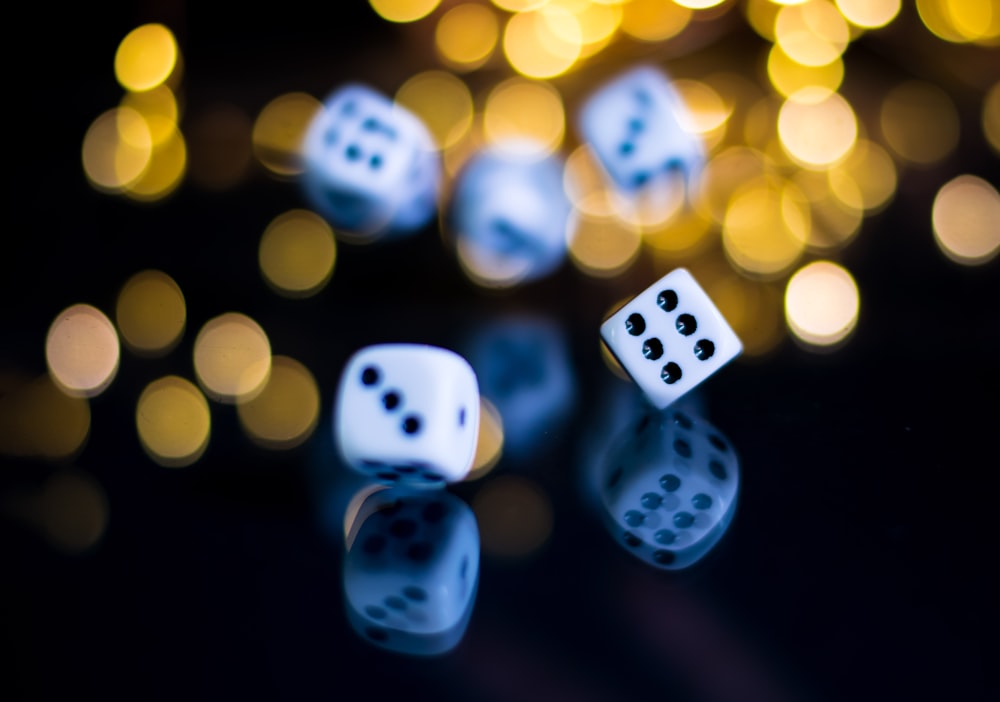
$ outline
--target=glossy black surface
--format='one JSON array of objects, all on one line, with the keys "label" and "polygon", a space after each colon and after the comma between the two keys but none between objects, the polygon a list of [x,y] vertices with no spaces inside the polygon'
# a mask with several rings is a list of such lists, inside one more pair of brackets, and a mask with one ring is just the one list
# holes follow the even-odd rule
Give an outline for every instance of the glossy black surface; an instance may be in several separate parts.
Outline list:
[{"label": "glossy black surface", "polygon": [[[258,236],[274,215],[304,203],[295,183],[272,179],[262,169],[236,189],[214,194],[186,185],[166,202],[142,205],[96,193],[85,183],[78,154],[87,125],[122,96],[111,69],[115,46],[131,28],[148,20],[166,21],[177,33],[185,58],[184,98],[188,115],[218,99],[233,102],[252,115],[276,95],[297,89],[320,96],[342,80],[363,79],[391,90],[416,70],[437,66],[405,31],[381,21],[361,2],[351,12],[292,1],[271,16],[243,3],[226,8],[150,2],[111,10],[23,8],[7,28],[41,43],[14,65],[7,86],[8,193],[0,265],[0,368],[32,374],[44,372],[44,338],[54,314],[80,300],[110,311],[123,280],[145,267],[170,271],[187,297],[188,329],[177,350],[160,360],[124,356],[116,381],[93,402],[90,438],[75,464],[97,478],[109,497],[109,527],[95,552],[71,557],[50,548],[33,529],[5,515],[2,521],[2,626],[11,699],[199,699],[672,700],[979,700],[996,693],[997,555],[996,431],[1000,413],[1000,263],[961,268],[942,257],[931,236],[929,206],[938,186],[958,173],[974,173],[998,184],[998,158],[984,145],[975,110],[963,111],[960,150],[934,171],[907,171],[892,205],[864,222],[861,235],[839,255],[863,291],[859,330],[842,350],[825,355],[806,352],[787,339],[765,359],[738,359],[704,384],[701,397],[706,417],[723,431],[742,458],[742,500],[728,536],[713,556],[693,571],[670,575],[636,561],[608,536],[582,499],[577,484],[581,447],[614,379],[598,354],[598,327],[608,306],[656,279],[647,260],[610,282],[590,279],[565,264],[554,276],[506,295],[485,294],[465,279],[433,230],[381,247],[341,247],[331,284],[315,298],[293,302],[276,297],[261,280],[256,261]],[[340,545],[320,524],[316,470],[330,453],[330,403],[343,362],[358,347],[386,340],[458,345],[472,323],[518,310],[541,314],[563,325],[578,385],[575,412],[543,448],[505,460],[484,480],[450,488],[470,503],[486,482],[504,474],[528,476],[544,489],[553,511],[552,537],[530,558],[511,561],[484,554],[476,603],[465,638],[452,654],[431,661],[388,654],[361,641],[348,626],[341,600]],[[159,468],[144,455],[134,431],[134,404],[145,383],[170,372],[193,378],[190,357],[195,332],[205,320],[231,308],[251,315],[267,330],[274,350],[302,361],[315,375],[324,401],[319,427],[308,444],[290,452],[266,452],[243,437],[231,407],[212,405],[212,440],[202,460],[183,471]],[[891,35],[852,46],[857,61],[884,75],[939,77],[924,39],[909,56],[904,37]],[[4,458],[0,473],[2,495],[42,483],[53,465]],[[733,33],[733,51],[756,49],[757,38],[743,31]],[[32,62],[50,46],[56,69]],[[980,67],[997,53],[971,51]]]}]

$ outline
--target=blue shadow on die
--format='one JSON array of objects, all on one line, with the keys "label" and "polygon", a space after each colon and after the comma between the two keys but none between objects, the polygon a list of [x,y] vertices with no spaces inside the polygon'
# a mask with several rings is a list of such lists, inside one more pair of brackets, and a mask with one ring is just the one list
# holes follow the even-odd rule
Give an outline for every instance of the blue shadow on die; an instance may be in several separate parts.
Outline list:
[{"label": "blue shadow on die", "polygon": [[440,157],[429,131],[417,117],[374,89],[362,84],[351,83],[340,87],[331,93],[311,121],[302,142],[303,171],[300,180],[306,198],[313,209],[329,221],[340,238],[357,243],[369,243],[386,236],[401,236],[415,232],[429,223],[436,211],[441,178]]},{"label": "blue shadow on die", "polygon": [[563,161],[554,155],[546,155],[538,145],[528,141],[511,141],[493,145],[477,153],[465,165],[457,177],[448,211],[447,221],[462,268],[473,281],[486,287],[510,287],[544,277],[556,270],[565,259],[568,233],[575,224],[574,211],[563,189]]},{"label": "blue shadow on die", "polygon": [[700,137],[685,127],[691,123],[685,104],[664,72],[652,65],[639,65],[615,76],[586,98],[578,114],[577,127],[581,137],[618,191],[630,196],[671,189],[682,183],[689,196],[703,168],[705,159],[704,147]]},{"label": "blue shadow on die", "polygon": [[739,458],[727,438],[702,418],[673,407],[664,410],[650,409],[622,431],[605,454],[600,469],[591,484],[598,494],[596,505],[603,523],[615,541],[634,556],[654,567],[666,570],[681,570],[696,564],[714,550],[729,528],[735,515],[741,483]]},{"label": "blue shadow on die", "polygon": [[346,612],[351,626],[362,639],[382,649],[411,656],[432,656],[444,654],[454,649],[463,638],[471,617],[478,586],[480,547],[478,527],[471,509],[460,499],[444,490],[428,491],[395,487],[379,489],[360,495],[356,503],[352,525],[348,529],[343,567],[343,590]]}]

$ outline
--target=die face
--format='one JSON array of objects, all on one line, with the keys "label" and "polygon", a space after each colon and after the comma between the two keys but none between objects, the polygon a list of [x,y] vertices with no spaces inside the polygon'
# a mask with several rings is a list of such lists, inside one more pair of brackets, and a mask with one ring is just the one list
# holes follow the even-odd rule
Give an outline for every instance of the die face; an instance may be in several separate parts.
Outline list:
[{"label": "die face", "polygon": [[334,416],[335,438],[345,463],[375,479],[388,483],[398,482],[435,486],[463,479],[471,467],[477,445],[479,426],[479,398],[478,381],[472,368],[464,358],[447,349],[417,344],[385,344],[363,348],[348,360],[340,380]]},{"label": "die face", "polygon": [[483,278],[509,283],[533,280],[551,273],[565,259],[567,230],[573,223],[572,208],[562,186],[562,162],[554,157],[542,157],[521,151],[512,146],[496,147],[478,154],[464,167],[457,180],[449,212],[449,218],[463,262]]},{"label": "die face", "polygon": [[627,193],[635,193],[665,185],[671,186],[677,182],[686,183],[689,190],[702,169],[704,162],[704,150],[699,138],[684,129],[686,107],[664,74],[652,66],[640,66],[616,77],[600,88],[587,99],[581,108],[578,125],[583,138],[618,189]]},{"label": "die face", "polygon": [[680,411],[670,410],[649,413],[626,430],[609,453],[601,474],[602,518],[610,533],[626,550],[655,567],[670,570],[683,569],[699,561],[713,549],[727,530],[735,514],[740,482],[739,460],[728,440],[707,422]]},{"label": "die face", "polygon": [[686,269],[675,269],[631,300],[601,325],[601,336],[607,346],[654,406],[662,409],[673,403],[741,353],[743,345],[710,299]]},{"label": "die face", "polygon": [[438,159],[431,137],[422,123],[413,115],[376,91],[363,85],[350,84],[340,88],[331,95],[310,124],[302,145],[305,166],[302,180],[307,195],[315,207],[335,225],[368,236],[417,229],[433,215],[440,178]]},{"label": "die face", "polygon": [[352,525],[343,570],[344,599],[348,617],[360,637],[388,650],[415,655],[436,655],[451,649],[461,640],[470,618],[477,590],[480,554],[478,528],[472,511],[463,501],[445,491],[416,491],[398,488],[388,488],[369,495],[359,510],[356,523]]}]

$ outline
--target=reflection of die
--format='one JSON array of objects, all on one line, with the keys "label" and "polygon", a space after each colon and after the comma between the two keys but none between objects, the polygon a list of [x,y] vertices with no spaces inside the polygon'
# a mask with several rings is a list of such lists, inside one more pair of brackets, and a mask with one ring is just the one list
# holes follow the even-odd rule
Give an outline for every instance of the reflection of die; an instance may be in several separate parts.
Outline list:
[{"label": "reflection of die", "polygon": [[685,129],[686,109],[680,97],[662,72],[650,66],[640,66],[617,76],[588,97],[581,109],[578,124],[581,135],[618,189],[626,193],[633,193],[664,185],[670,187],[675,177],[683,177],[689,190],[703,166],[704,152],[700,139]]},{"label": "reflection of die", "polygon": [[616,540],[637,557],[657,567],[673,570],[689,567],[710,552],[723,536],[735,513],[740,480],[738,458],[727,440],[712,426],[681,411],[671,409],[647,414],[624,432],[607,456],[600,476],[601,514],[606,526]]},{"label": "reflection of die", "polygon": [[608,348],[656,407],[664,408],[693,388],[741,353],[742,344],[711,300],[686,269],[675,269],[631,300],[601,325],[601,336]]},{"label": "reflection of die", "polygon": [[440,179],[439,158],[432,138],[424,125],[412,114],[371,88],[357,84],[348,84],[334,91],[311,122],[302,145],[304,164],[302,183],[312,206],[337,228],[346,230],[362,240],[370,240],[383,234],[411,232],[425,225],[435,212]]},{"label": "reflection of die", "polygon": [[494,146],[478,153],[464,166],[456,182],[449,213],[449,224],[453,230],[460,261],[471,276],[487,285],[508,286],[542,277],[556,269],[565,257],[567,229],[572,223],[572,209],[563,188],[563,170],[561,161],[552,156],[545,156],[518,141],[500,146]]},{"label": "reflection of die", "polygon": [[521,314],[486,322],[474,332],[463,346],[465,355],[476,371],[482,396],[495,406],[501,416],[504,436],[503,453],[519,461],[537,455],[543,443],[553,443],[559,432],[575,409],[578,385],[568,342],[563,328],[553,320],[541,316]]},{"label": "reflection of die", "polygon": [[461,480],[470,470],[477,446],[480,404],[477,377],[465,359],[450,350],[419,344],[383,344],[363,348],[349,359],[341,376],[336,402],[334,421],[335,439],[345,463],[383,482],[404,482],[434,485]]},{"label": "reflection of die", "polygon": [[358,634],[368,641],[392,651],[414,655],[436,655],[452,649],[461,640],[470,618],[477,588],[480,552],[478,528],[472,511],[462,500],[443,490],[413,492],[400,488],[387,488],[371,494],[365,499],[349,532],[343,571],[345,604],[349,620]]}]

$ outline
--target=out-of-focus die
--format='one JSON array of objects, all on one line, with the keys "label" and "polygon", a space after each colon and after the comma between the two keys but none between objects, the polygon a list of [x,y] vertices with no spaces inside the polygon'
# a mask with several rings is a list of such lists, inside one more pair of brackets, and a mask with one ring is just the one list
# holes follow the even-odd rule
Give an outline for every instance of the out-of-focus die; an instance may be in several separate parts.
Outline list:
[{"label": "out-of-focus die", "polygon": [[371,241],[383,235],[411,233],[427,224],[435,212],[440,184],[440,159],[430,133],[417,117],[370,87],[359,84],[346,84],[332,93],[310,123],[302,145],[304,168],[301,180],[305,193],[313,208],[329,220],[339,233],[363,241]]},{"label": "out-of-focus die", "polygon": [[680,268],[669,273],[627,303],[601,325],[600,334],[607,347],[655,407],[663,409],[692,389],[742,352],[742,344],[711,300],[686,269]]},{"label": "out-of-focus die", "polygon": [[476,282],[495,287],[507,287],[543,277],[555,270],[564,261],[567,245],[567,231],[575,221],[572,208],[563,188],[563,162],[556,157],[542,155],[538,146],[525,142],[512,142],[490,147],[479,152],[464,166],[456,181],[449,209],[449,222],[460,262],[465,270]]},{"label": "out-of-focus die", "polygon": [[601,518],[615,540],[640,559],[661,569],[676,570],[693,565],[713,549],[727,530],[735,514],[740,482],[739,461],[733,448],[720,432],[706,422],[678,410],[670,409],[663,411],[650,411],[624,431],[607,455],[600,475]]},{"label": "out-of-focus die", "polygon": [[421,344],[382,344],[363,348],[349,359],[342,374],[337,394],[334,418],[335,441],[345,462],[355,469],[385,483],[403,482],[433,486],[460,480],[468,474],[474,458],[478,439],[480,399],[477,378],[472,368],[464,358],[450,350]]},{"label": "out-of-focus die", "polygon": [[371,643],[396,652],[414,655],[438,655],[453,649],[463,636],[471,616],[478,583],[480,544],[477,524],[471,509],[460,499],[443,490],[414,491],[396,487],[373,492],[363,502],[347,535],[347,548],[342,571],[345,603],[349,621],[360,636]]},{"label": "out-of-focus die", "polygon": [[643,65],[620,74],[599,88],[586,99],[579,112],[578,131],[617,188],[622,192],[634,195],[659,188],[672,188],[682,183],[689,194],[704,165],[704,148],[699,137],[686,129],[684,125],[690,123],[684,103],[663,72],[651,66]]}]

